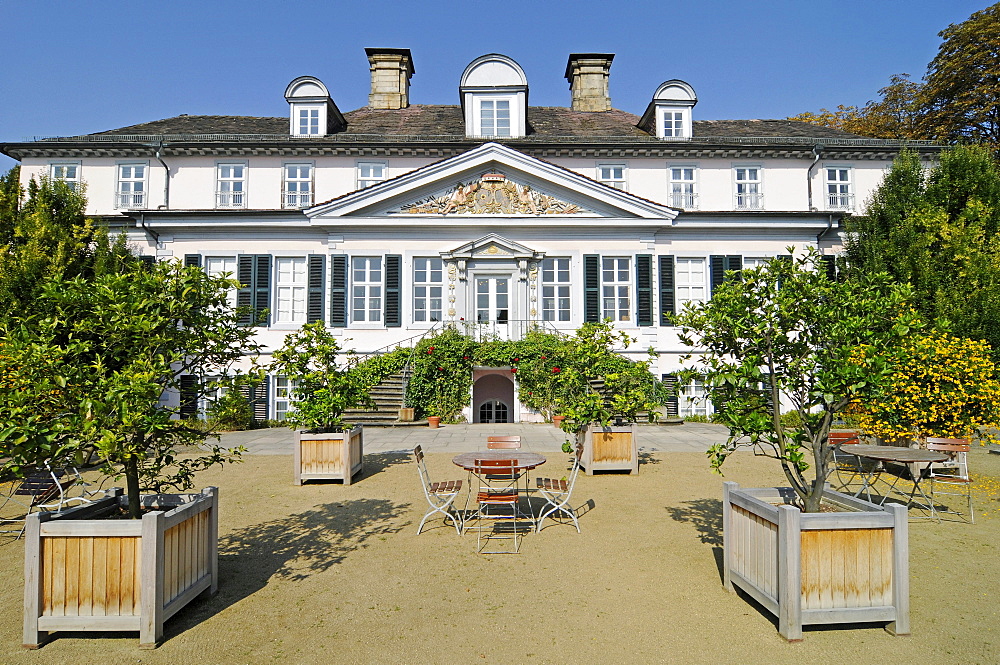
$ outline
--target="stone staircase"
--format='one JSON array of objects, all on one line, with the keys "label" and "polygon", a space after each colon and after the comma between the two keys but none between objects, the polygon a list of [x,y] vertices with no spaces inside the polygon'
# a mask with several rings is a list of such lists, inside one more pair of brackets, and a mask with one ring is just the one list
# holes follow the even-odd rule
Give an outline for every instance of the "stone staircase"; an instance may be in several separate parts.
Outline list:
[{"label": "stone staircase", "polygon": [[343,417],[346,422],[368,426],[395,426],[426,425],[426,421],[414,422],[399,422],[399,411],[403,404],[404,395],[403,391],[404,381],[404,374],[400,372],[389,376],[369,391],[374,404],[373,408],[367,409],[352,408],[345,410]]}]

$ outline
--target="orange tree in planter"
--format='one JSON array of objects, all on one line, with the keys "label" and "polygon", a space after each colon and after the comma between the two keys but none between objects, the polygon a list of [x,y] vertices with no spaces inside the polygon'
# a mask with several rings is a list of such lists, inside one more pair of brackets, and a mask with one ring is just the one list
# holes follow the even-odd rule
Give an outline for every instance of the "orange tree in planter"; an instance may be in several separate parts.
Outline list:
[{"label": "orange tree in planter", "polygon": [[855,418],[860,430],[886,440],[915,439],[922,442],[928,437],[966,438],[979,434],[983,440],[997,440],[992,430],[1000,425],[1000,381],[997,377],[997,368],[991,359],[991,349],[987,343],[955,336],[942,332],[936,332],[926,335],[910,336],[891,349],[876,349],[870,346],[859,348],[856,353],[857,362],[866,366],[878,356],[880,363],[888,361],[889,375],[878,391],[864,400],[853,403],[847,411]]}]

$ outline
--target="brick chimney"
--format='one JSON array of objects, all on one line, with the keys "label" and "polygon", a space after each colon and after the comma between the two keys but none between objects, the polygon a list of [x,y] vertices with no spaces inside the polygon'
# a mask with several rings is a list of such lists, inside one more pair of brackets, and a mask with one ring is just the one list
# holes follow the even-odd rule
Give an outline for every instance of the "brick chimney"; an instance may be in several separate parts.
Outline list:
[{"label": "brick chimney", "polygon": [[601,112],[612,110],[608,84],[609,72],[614,54],[589,53],[576,53],[569,56],[565,76],[570,84],[572,109],[576,111],[595,112]]},{"label": "brick chimney", "polygon": [[401,109],[409,106],[409,80],[414,71],[410,49],[376,48],[365,48],[370,63],[371,79],[371,88],[369,98],[369,107],[376,109]]}]

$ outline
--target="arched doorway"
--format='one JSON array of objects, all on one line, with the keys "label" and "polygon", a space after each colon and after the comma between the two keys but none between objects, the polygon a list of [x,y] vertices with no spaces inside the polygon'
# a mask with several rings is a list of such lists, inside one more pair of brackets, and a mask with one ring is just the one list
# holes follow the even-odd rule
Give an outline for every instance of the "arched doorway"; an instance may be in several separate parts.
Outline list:
[{"label": "arched doorway", "polygon": [[479,375],[475,380],[473,386],[473,423],[505,423],[514,421],[514,384],[511,378],[504,374],[508,371],[500,369],[476,370]]}]

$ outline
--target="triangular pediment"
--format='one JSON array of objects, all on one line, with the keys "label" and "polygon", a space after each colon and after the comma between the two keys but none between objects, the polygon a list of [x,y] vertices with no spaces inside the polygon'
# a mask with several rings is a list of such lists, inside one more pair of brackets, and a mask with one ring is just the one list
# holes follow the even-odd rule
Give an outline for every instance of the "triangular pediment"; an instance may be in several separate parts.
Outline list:
[{"label": "triangular pediment", "polygon": [[345,217],[396,220],[421,220],[494,217],[556,220],[617,219],[627,218],[655,221],[660,224],[670,224],[679,211],[610,187],[570,170],[495,143],[488,143],[462,154],[422,167],[409,173],[313,207],[304,212],[314,224],[335,220],[343,224]]},{"label": "triangular pediment", "polygon": [[442,254],[442,258],[449,260],[495,257],[508,257],[516,259],[538,259],[543,258],[543,254],[527,246],[508,239],[495,233],[490,233],[476,240],[471,241]]}]

